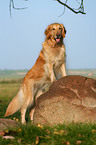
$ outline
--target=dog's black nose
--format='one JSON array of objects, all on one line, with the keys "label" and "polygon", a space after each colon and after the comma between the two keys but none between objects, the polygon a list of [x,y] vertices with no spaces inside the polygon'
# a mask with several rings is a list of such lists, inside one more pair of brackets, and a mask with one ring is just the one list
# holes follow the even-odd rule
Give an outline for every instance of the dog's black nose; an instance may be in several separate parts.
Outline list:
[{"label": "dog's black nose", "polygon": [[61,36],[58,32],[57,34],[57,38],[60,38]]},{"label": "dog's black nose", "polygon": [[60,36],[59,32],[58,34],[57,32],[57,36]]}]

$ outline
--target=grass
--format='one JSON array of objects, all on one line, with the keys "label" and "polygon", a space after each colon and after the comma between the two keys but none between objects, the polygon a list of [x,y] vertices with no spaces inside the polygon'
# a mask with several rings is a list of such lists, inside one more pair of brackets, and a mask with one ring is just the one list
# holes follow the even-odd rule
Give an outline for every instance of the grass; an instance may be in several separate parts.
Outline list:
[{"label": "grass", "polygon": [[[96,124],[94,124],[88,123],[90,124],[84,123],[73,123],[60,125],[54,126],[48,127],[50,126],[43,126],[39,124],[36,126],[35,126],[29,121],[28,112],[27,110],[26,121],[27,119],[27,124],[25,125],[21,125],[17,128],[9,128],[6,130],[5,131],[5,135],[15,136],[15,139],[2,139],[2,135],[0,138],[0,145],[40,145],[79,145],[96,145]],[[12,80],[3,81],[3,79],[0,83],[0,118],[3,118],[4,115],[7,107],[9,103],[12,99],[17,93],[20,87],[22,80],[18,80],[12,81],[14,80],[12,77]],[[14,114],[14,115],[7,117],[12,119],[15,118],[19,120],[20,122],[20,113],[19,111]]]},{"label": "grass", "polygon": [[16,94],[17,93],[19,89],[21,84],[19,83],[0,83],[0,117],[3,117],[5,113],[7,107],[9,103]]},{"label": "grass", "polygon": [[83,124],[81,123],[77,124],[75,123],[71,124],[67,124],[59,125],[52,127],[40,126],[40,124],[38,128],[38,126],[35,126],[30,123],[26,124],[28,125],[22,125],[18,128],[14,129],[8,129],[6,135],[11,135],[15,137],[15,139],[2,139],[0,136],[0,145],[19,145],[25,145],[23,144],[30,145],[80,145],[96,145],[96,125],[94,124]]}]

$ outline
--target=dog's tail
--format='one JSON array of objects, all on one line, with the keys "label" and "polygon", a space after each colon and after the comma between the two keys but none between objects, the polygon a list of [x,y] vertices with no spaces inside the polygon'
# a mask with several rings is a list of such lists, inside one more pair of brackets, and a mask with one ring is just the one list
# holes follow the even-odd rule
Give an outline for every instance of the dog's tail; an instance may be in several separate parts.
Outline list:
[{"label": "dog's tail", "polygon": [[22,89],[20,89],[16,96],[15,96],[8,106],[4,117],[9,116],[13,114],[19,110],[23,104],[24,102],[24,94]]}]

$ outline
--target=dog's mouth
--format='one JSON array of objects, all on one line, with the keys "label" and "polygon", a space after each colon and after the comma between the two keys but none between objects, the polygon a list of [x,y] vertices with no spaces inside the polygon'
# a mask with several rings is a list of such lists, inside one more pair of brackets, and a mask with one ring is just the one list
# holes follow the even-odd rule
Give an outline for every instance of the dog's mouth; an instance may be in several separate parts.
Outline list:
[{"label": "dog's mouth", "polygon": [[56,39],[57,44],[60,40],[61,39]]},{"label": "dog's mouth", "polygon": [[54,36],[55,41],[58,43],[59,43],[61,39],[61,35],[59,34],[57,34],[55,38]]}]

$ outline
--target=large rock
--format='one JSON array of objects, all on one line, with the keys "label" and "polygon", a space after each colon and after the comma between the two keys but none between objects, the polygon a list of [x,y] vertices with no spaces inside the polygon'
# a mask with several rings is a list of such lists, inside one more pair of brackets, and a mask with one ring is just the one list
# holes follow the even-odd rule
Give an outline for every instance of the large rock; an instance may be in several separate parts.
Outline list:
[{"label": "large rock", "polygon": [[34,124],[38,124],[38,123],[42,124],[51,125],[58,124],[66,122],[91,122],[89,121],[94,122],[96,121],[96,108],[95,110],[96,104],[96,80],[89,78],[81,76],[67,76],[63,78],[62,78],[55,82],[50,86],[49,91],[42,95],[37,99],[36,107],[34,115]]}]

